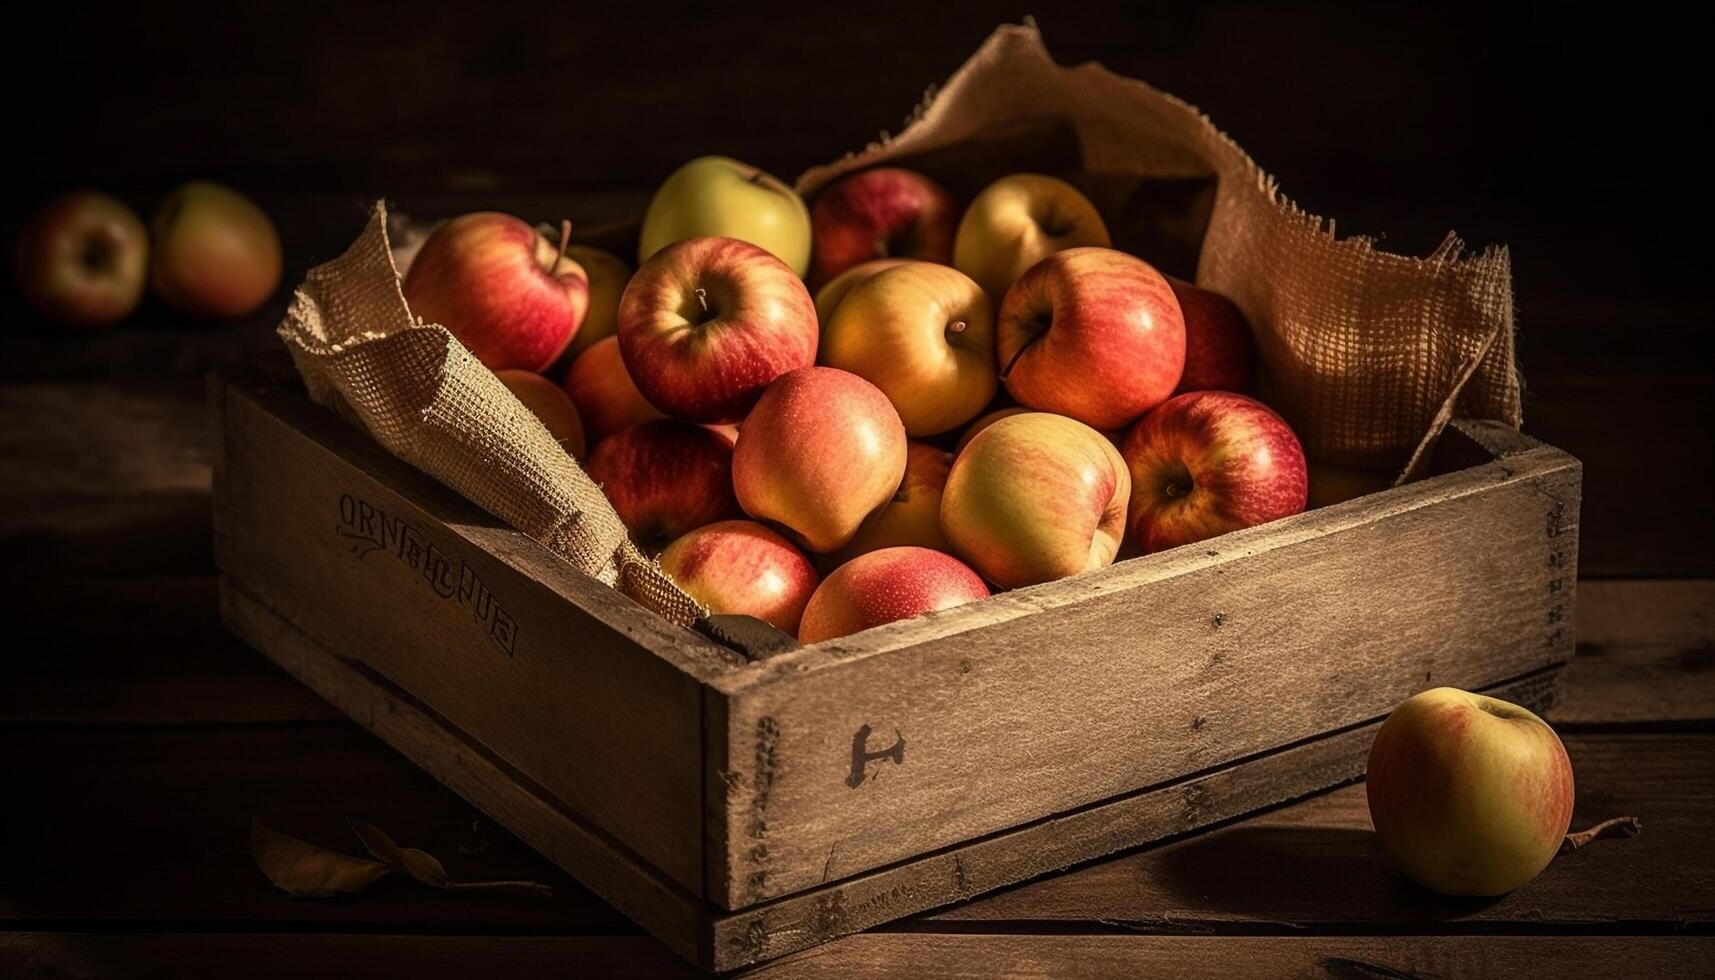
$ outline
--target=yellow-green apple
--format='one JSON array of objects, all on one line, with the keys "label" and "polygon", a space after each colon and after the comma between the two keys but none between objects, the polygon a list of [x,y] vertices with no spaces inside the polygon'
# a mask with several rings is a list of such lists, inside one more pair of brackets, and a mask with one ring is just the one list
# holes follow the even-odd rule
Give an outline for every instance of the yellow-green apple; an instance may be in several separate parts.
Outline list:
[{"label": "yellow-green apple", "polygon": [[616,334],[619,303],[632,272],[630,266],[610,253],[590,246],[573,244],[566,249],[566,256],[585,271],[589,285],[589,299],[584,319],[567,350],[568,355],[574,358],[600,340]]},{"label": "yellow-green apple", "polygon": [[1310,460],[1308,464],[1308,494],[1307,509],[1315,509],[1385,490],[1392,486],[1394,474],[1389,472],[1362,468],[1336,466]]},{"label": "yellow-green apple", "polygon": [[38,314],[55,323],[78,328],[97,328],[115,324],[131,313],[139,303],[146,281],[149,244],[147,232],[137,214],[120,200],[92,191],[76,191],[59,196],[40,207],[26,222],[19,234],[15,256],[15,271],[21,295]]},{"label": "yellow-green apple", "polygon": [[636,425],[603,439],[592,450],[583,468],[602,490],[638,543],[653,550],[696,528],[736,515],[732,484],[733,448],[723,437],[700,426],[673,420],[655,420]]},{"label": "yellow-green apple", "polygon": [[814,300],[819,324],[825,330],[837,308],[851,289],[880,272],[913,261],[904,257],[872,260],[849,268],[823,285],[815,294]]},{"label": "yellow-green apple", "polygon": [[511,369],[546,370],[568,346],[586,315],[590,288],[585,270],[564,254],[571,224],[562,221],[558,244],[519,218],[496,212],[477,212],[456,217],[439,226],[422,245],[404,278],[403,293],[413,315],[447,328],[478,359],[493,370]]},{"label": "yellow-green apple", "polygon": [[858,375],[880,388],[894,404],[910,436],[930,436],[951,430],[977,415],[992,399],[997,388],[993,318],[988,298],[973,280],[949,266],[914,260],[872,276],[849,291],[826,326],[821,342],[821,362]]},{"label": "yellow-green apple", "polygon": [[1370,816],[1386,852],[1400,869],[1419,883],[1444,894],[1492,896],[1507,893],[1533,879],[1556,854],[1567,831],[1574,805],[1574,777],[1567,753],[1551,727],[1522,706],[1447,687],[1424,691],[1396,707],[1379,730],[1368,759],[1367,791]]},{"label": "yellow-green apple", "polygon": [[659,251],[634,274],[620,304],[618,338],[628,372],[649,402],[675,418],[704,423],[727,423],[741,420],[776,377],[816,362],[819,334],[813,303],[800,277],[763,248],[733,238],[705,237],[681,240]]},{"label": "yellow-green apple", "polygon": [[1104,435],[1078,421],[1049,413],[1031,412],[1002,418],[981,431],[954,460],[941,503],[942,527],[955,552],[990,581],[1006,589],[1064,578],[1111,564],[1123,538],[1130,481],[1123,458]]},{"label": "yellow-green apple", "polygon": [[1226,296],[1173,277],[1167,277],[1182,312],[1186,346],[1183,372],[1174,393],[1203,390],[1249,391],[1255,387],[1257,352],[1250,326],[1242,311]]},{"label": "yellow-green apple", "polygon": [[948,554],[927,548],[904,546],[875,550],[843,564],[824,579],[805,608],[797,636],[804,645],[844,636],[866,629],[983,599],[990,594],[983,580],[966,565]]},{"label": "yellow-green apple", "polygon": [[820,193],[811,208],[814,239],[813,257],[815,282],[827,282],[853,266],[878,258],[903,257],[950,265],[959,214],[956,201],[940,184],[919,172],[885,166],[846,177]]},{"label": "yellow-green apple", "polygon": [[164,201],[154,218],[151,278],[155,291],[168,305],[181,312],[197,317],[224,318],[245,316],[261,307],[276,291],[282,274],[282,247],[274,223],[260,207],[237,191],[211,181],[193,181],[180,186]]},{"label": "yellow-green apple", "polygon": [[743,422],[733,454],[733,481],[739,505],[752,517],[784,528],[789,538],[816,553],[833,552],[849,543],[864,520],[891,500],[903,477],[907,456],[907,438],[899,416],[885,395],[872,384],[849,372],[818,366],[795,370],[775,380]]},{"label": "yellow-green apple", "polygon": [[1093,204],[1076,188],[1060,179],[1038,174],[1016,174],[999,179],[988,186],[967,207],[956,234],[952,263],[982,286],[997,306],[1009,287],[1030,268],[1051,253],[1082,246],[1108,247],[1111,242],[1106,226]]},{"label": "yellow-green apple", "polygon": [[642,422],[666,418],[665,414],[648,402],[634,384],[624,364],[617,337],[607,337],[592,346],[571,363],[562,384],[576,407],[591,446],[612,434]]},{"label": "yellow-green apple", "polygon": [[1131,494],[1127,535],[1129,543],[1145,552],[1155,552],[1296,514],[1305,509],[1308,488],[1306,461],[1298,438],[1280,416],[1256,399],[1232,392],[1202,391],[1176,396],[1144,416],[1123,438],[1121,450],[1131,473]]},{"label": "yellow-green apple", "polygon": [[504,386],[540,421],[550,434],[573,458],[583,459],[586,447],[585,434],[576,407],[562,387],[536,373],[512,369],[504,369],[495,373]]},{"label": "yellow-green apple", "polygon": [[983,415],[968,425],[960,437],[953,452],[955,456],[963,450],[977,434],[1001,419],[1015,415],[1027,413],[1032,410],[1023,407],[1014,405],[996,409]]},{"label": "yellow-green apple", "polygon": [[940,524],[941,501],[953,457],[943,449],[923,442],[911,441],[908,445],[905,472],[898,489],[883,508],[864,521],[857,533],[845,547],[828,556],[828,567],[833,568],[862,554],[888,547],[917,546],[947,552],[952,551]]},{"label": "yellow-green apple", "polygon": [[808,272],[812,238],[810,215],[803,201],[790,186],[755,167],[722,156],[706,156],[689,161],[674,171],[658,189],[646,209],[640,232],[639,263],[645,263],[660,250],[685,239],[701,237],[728,237],[751,243],[775,255],[800,277]]},{"label": "yellow-green apple", "polygon": [[1170,397],[1181,376],[1186,352],[1185,328],[1177,299],[1165,278],[1147,263],[1116,250],[1088,247],[1056,252],[1029,269],[1008,291],[997,318],[996,347],[1007,392],[1023,406],[1069,416],[1101,430],[1119,429]]},{"label": "yellow-green apple", "polygon": [[796,634],[804,608],[818,584],[818,574],[803,553],[776,532],[750,520],[729,520],[702,526],[673,541],[660,555],[661,568],[682,589],[714,613],[744,615],[760,619],[789,634]]}]

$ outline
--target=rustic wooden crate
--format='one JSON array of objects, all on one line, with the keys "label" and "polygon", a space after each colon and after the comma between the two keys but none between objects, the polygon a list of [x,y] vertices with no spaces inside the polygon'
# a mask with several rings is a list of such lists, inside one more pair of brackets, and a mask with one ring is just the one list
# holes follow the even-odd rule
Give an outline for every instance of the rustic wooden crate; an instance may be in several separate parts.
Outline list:
[{"label": "rustic wooden crate", "polygon": [[1458,422],[1442,441],[1429,479],[1085,575],[808,647],[748,653],[655,617],[401,461],[279,379],[213,383],[219,429],[214,518],[224,618],[242,637],[693,961],[713,970],[738,967],[1145,842],[1187,832],[1358,777],[1374,728],[1395,703],[1428,686],[1454,685],[1544,707],[1571,649],[1581,466],[1573,457],[1496,424]]}]

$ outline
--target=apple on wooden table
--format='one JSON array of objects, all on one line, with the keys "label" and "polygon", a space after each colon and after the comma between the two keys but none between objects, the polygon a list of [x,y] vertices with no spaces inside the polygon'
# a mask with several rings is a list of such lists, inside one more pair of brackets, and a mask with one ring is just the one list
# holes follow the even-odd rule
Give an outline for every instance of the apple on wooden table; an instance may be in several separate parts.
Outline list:
[{"label": "apple on wooden table", "polygon": [[981,285],[998,307],[1008,288],[1031,267],[1052,253],[1079,246],[1107,247],[1112,243],[1106,226],[1093,204],[1071,184],[1054,177],[1036,174],[1016,174],[998,179],[986,188],[968,205],[956,233],[953,264]]},{"label": "apple on wooden table", "polygon": [[235,318],[255,312],[275,293],[282,275],[282,244],[272,219],[250,199],[226,186],[209,181],[193,181],[179,187],[163,202],[152,223],[153,240],[151,280],[157,294],[171,307],[189,315],[210,318]]},{"label": "apple on wooden table", "polygon": [[814,281],[826,283],[855,265],[872,260],[899,256],[950,265],[959,215],[956,201],[939,183],[916,171],[894,167],[882,167],[847,176],[820,193],[812,207]]},{"label": "apple on wooden table", "polygon": [[639,424],[604,439],[593,448],[584,466],[589,476],[599,485],[634,538],[646,549],[658,548],[701,526],[737,515],[732,486],[732,447],[722,436],[701,426],[675,420],[657,420]]},{"label": "apple on wooden table", "polygon": [[688,594],[715,613],[753,616],[788,634],[796,634],[803,611],[818,583],[818,575],[806,556],[783,537],[760,524],[744,520],[726,520],[700,527],[673,541],[660,555],[661,569]]},{"label": "apple on wooden table", "polygon": [[647,207],[640,230],[639,257],[640,266],[664,248],[682,240],[703,237],[728,237],[751,243],[778,257],[800,278],[808,272],[812,239],[811,220],[804,202],[792,188],[763,170],[726,157],[707,156],[691,160],[674,171],[660,186]]},{"label": "apple on wooden table", "polygon": [[986,598],[990,592],[980,577],[966,565],[946,553],[926,548],[904,546],[871,551],[840,566],[823,580],[804,610],[798,638],[806,645]]},{"label": "apple on wooden table", "polygon": [[54,323],[77,328],[99,328],[117,323],[135,310],[141,298],[148,274],[149,237],[138,215],[121,200],[92,191],[76,191],[51,199],[34,212],[20,231],[15,254],[15,272],[21,295],[35,312]]}]

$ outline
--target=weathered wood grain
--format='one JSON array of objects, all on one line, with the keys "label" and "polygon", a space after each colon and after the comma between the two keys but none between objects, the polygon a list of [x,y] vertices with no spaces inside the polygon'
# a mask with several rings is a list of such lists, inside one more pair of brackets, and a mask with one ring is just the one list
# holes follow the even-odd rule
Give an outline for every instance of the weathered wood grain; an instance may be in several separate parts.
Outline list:
[{"label": "weathered wood grain", "polygon": [[1715,720],[1715,582],[1704,580],[1602,580],[1580,582],[1577,618],[1577,653],[1568,670],[1565,694],[1553,710],[1552,720],[1557,723],[1588,724],[1616,723],[1703,722]]}]

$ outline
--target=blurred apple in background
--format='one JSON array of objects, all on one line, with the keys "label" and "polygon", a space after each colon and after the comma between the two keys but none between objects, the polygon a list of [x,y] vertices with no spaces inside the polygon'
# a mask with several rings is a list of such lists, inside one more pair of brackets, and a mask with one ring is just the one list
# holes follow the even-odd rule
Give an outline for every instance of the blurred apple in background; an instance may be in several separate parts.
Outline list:
[{"label": "blurred apple in background", "polygon": [[824,190],[810,208],[814,235],[814,281],[827,282],[855,265],[878,258],[903,257],[950,265],[959,215],[957,203],[941,185],[921,173],[901,168],[881,167],[846,177]]},{"label": "blurred apple in background", "polygon": [[573,244],[566,249],[566,256],[585,271],[589,287],[589,298],[584,318],[566,353],[574,358],[600,340],[616,334],[619,303],[633,270],[626,263],[606,251],[589,246]]},{"label": "blurred apple in background", "polygon": [[1307,509],[1315,509],[1385,490],[1391,487],[1397,474],[1387,471],[1338,466],[1312,461],[1308,465],[1308,496]]},{"label": "blurred apple in background", "polygon": [[739,422],[772,381],[783,374],[815,363],[819,332],[813,303],[800,277],[763,248],[732,238],[704,237],[680,241],[659,251],[634,274],[621,302],[618,336],[627,371],[649,402],[675,418],[706,423]]},{"label": "blurred apple in background", "polygon": [[848,545],[829,555],[826,567],[833,568],[862,554],[888,547],[915,546],[950,552],[951,548],[942,530],[940,520],[941,501],[953,458],[951,453],[926,443],[913,441],[908,443],[905,473],[897,490],[883,508],[866,520]]},{"label": "blurred apple in background", "polygon": [[938,551],[916,547],[895,547],[872,551],[840,566],[820,584],[805,609],[799,631],[800,643],[810,644],[989,597],[989,591],[979,575],[954,557]]},{"label": "blurred apple in background", "polygon": [[976,435],[989,426],[1003,418],[1030,412],[1032,410],[1019,406],[1007,406],[992,411],[978,418],[966,427],[955,447],[954,452],[955,456],[962,451]]},{"label": "blurred apple in background", "polygon": [[151,279],[155,290],[171,308],[196,317],[231,318],[249,315],[269,300],[279,285],[282,272],[282,247],[276,228],[266,213],[246,197],[225,186],[207,181],[192,181],[175,190],[161,206],[152,223],[153,245]]},{"label": "blurred apple in background", "polygon": [[1044,257],[1061,250],[1083,246],[1108,247],[1111,243],[1108,231],[1094,205],[1072,185],[1056,178],[1035,174],[1016,174],[996,180],[968,205],[957,231],[952,264],[979,283],[997,306],[1011,284]]},{"label": "blurred apple in background", "polygon": [[1574,806],[1574,779],[1568,755],[1554,731],[1539,717],[1518,705],[1452,688],[1439,688],[1420,693],[1398,706],[1380,728],[1369,756],[1366,788],[1371,819],[1387,853],[1398,867],[1417,882],[1444,894],[1492,896],[1507,893],[1533,879],[1554,858],[1567,832]]},{"label": "blurred apple in background", "polygon": [[80,328],[98,328],[118,323],[138,307],[148,272],[149,236],[136,212],[114,197],[90,191],[74,191],[48,201],[29,217],[19,235],[15,256],[15,271],[21,295],[36,313],[55,323]]},{"label": "blurred apple in background", "polygon": [[1262,403],[1237,393],[1206,391],[1178,395],[1141,418],[1122,441],[1122,452],[1132,476],[1127,540],[1145,552],[1160,551],[1303,512],[1307,498],[1307,468],[1301,445],[1286,421]]},{"label": "blurred apple in background", "polygon": [[519,218],[496,212],[479,212],[459,216],[439,226],[422,245],[403,280],[403,293],[413,315],[448,329],[470,352],[491,369],[546,370],[567,347],[584,319],[590,295],[586,271],[563,254],[571,225],[563,221],[557,245]]},{"label": "blurred apple in background", "polygon": [[1131,485],[1124,460],[1104,435],[1079,422],[1059,415],[1031,412],[999,419],[977,435],[954,460],[942,500],[942,527],[955,552],[988,580],[1006,589],[1059,579],[1111,564],[1123,537]]},{"label": "blurred apple in background", "polygon": [[575,360],[567,371],[563,386],[577,409],[585,428],[589,443],[593,445],[612,434],[642,422],[667,417],[647,401],[630,378],[622,358],[617,337],[608,337],[593,345]]},{"label": "blurred apple in background", "polygon": [[804,607],[819,583],[817,573],[807,558],[794,546],[772,530],[749,520],[729,520],[703,526],[673,541],[660,556],[661,568],[678,586],[714,613],[744,615],[760,619],[787,633],[796,634]]},{"label": "blurred apple in background", "polygon": [[907,455],[906,431],[891,403],[879,389],[853,374],[828,367],[806,367],[784,375],[769,388],[741,426],[733,458],[733,482],[740,505],[749,516],[784,527],[789,537],[814,552],[832,552],[849,544],[863,521],[891,500],[903,477]]},{"label": "blurred apple in background", "polygon": [[656,191],[645,212],[640,233],[639,262],[644,264],[657,252],[676,242],[697,237],[728,237],[751,243],[773,254],[801,278],[808,272],[812,238],[810,216],[802,200],[790,186],[757,168],[726,157],[708,156],[691,160],[673,172]]},{"label": "blurred apple in background", "polygon": [[991,401],[997,387],[992,313],[988,298],[973,280],[949,266],[914,260],[871,276],[851,289],[839,305],[822,336],[821,363],[857,374],[881,389],[893,403],[910,436],[928,436],[948,431],[970,420]]},{"label": "blurred apple in background", "polygon": [[732,448],[723,437],[698,425],[672,420],[657,420],[639,424],[608,437],[595,446],[583,468],[598,483],[633,536],[646,549],[658,548],[693,529],[737,515],[732,486]]},{"label": "blurred apple in background", "polygon": [[1177,300],[1165,278],[1147,263],[1121,252],[1103,248],[1078,248],[1055,253],[1029,269],[1008,291],[997,318],[996,343],[1002,378],[1008,391],[1021,405],[1074,418],[1100,430],[1119,429],[1168,398],[1181,377],[1185,355],[1185,328]]},{"label": "blurred apple in background", "polygon": [[1249,391],[1255,389],[1257,357],[1256,345],[1248,322],[1237,306],[1225,296],[1172,277],[1167,278],[1182,311],[1186,341],[1184,369],[1175,393],[1203,390]]},{"label": "blurred apple in background", "polygon": [[534,372],[507,369],[495,372],[499,380],[544,426],[562,447],[573,457],[582,460],[586,446],[583,426],[573,402],[561,387]]},{"label": "blurred apple in background", "polygon": [[823,285],[815,294],[815,304],[818,322],[824,330],[830,322],[835,311],[848,293],[858,285],[881,272],[913,261],[903,258],[873,260],[849,268]]}]

